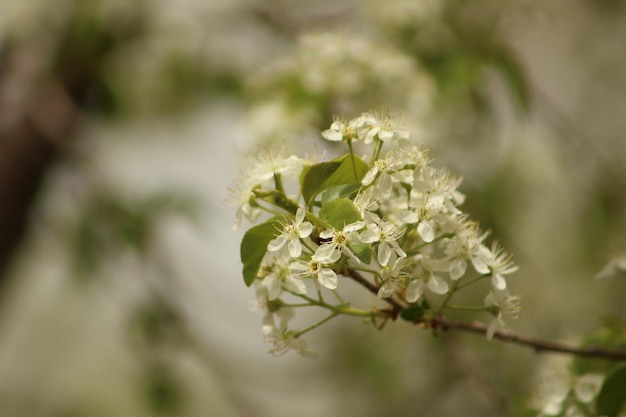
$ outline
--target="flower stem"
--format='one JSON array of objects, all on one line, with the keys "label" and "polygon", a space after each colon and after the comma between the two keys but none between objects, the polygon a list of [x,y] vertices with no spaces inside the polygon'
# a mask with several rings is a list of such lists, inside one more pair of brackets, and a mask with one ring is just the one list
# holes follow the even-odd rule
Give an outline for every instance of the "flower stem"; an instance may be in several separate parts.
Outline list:
[{"label": "flower stem", "polygon": [[[467,306],[452,304],[447,304],[445,308],[453,310],[472,311],[487,311],[489,310],[485,307],[479,306]],[[460,287],[457,287],[457,291],[458,289]]]},{"label": "flower stem", "polygon": [[282,179],[280,173],[275,172],[274,175],[274,177],[275,189],[279,192],[283,194],[285,194],[284,185],[283,187]]},{"label": "flower stem", "polygon": [[308,327],[300,331],[294,333],[294,336],[297,338],[306,333],[320,326],[326,322],[339,315],[341,313],[335,312],[333,312],[328,316],[322,319]]},{"label": "flower stem", "polygon": [[356,167],[353,150],[352,143],[351,139],[347,141],[348,144],[351,160],[354,177],[355,181],[357,182],[359,181],[358,176],[356,169]]},{"label": "flower stem", "polygon": [[440,306],[437,311],[437,314],[441,313],[441,311],[445,308],[452,297],[456,291],[459,284],[459,280],[454,280],[452,283],[451,287],[448,292],[445,298]]},{"label": "flower stem", "polygon": [[371,166],[373,166],[375,161],[378,160],[380,153],[382,149],[383,143],[380,139],[376,138],[375,140],[375,144],[374,149],[370,163]]},{"label": "flower stem", "polygon": [[473,279],[462,284],[457,287],[457,290],[459,290],[471,285],[489,276],[490,275],[480,275],[480,276]]}]

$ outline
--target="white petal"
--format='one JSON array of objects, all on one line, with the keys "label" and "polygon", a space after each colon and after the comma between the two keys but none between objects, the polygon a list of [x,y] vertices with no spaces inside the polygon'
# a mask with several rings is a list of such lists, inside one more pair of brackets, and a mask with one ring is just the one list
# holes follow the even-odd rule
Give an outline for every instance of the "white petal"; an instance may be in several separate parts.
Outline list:
[{"label": "white petal", "polygon": [[435,237],[434,227],[433,226],[432,221],[423,221],[418,224],[417,230],[420,236],[424,241],[428,243],[433,241]]},{"label": "white petal", "polygon": [[334,234],[334,230],[328,229],[326,229],[320,233],[320,238],[327,239],[328,239],[332,238]]},{"label": "white petal", "polygon": [[302,207],[301,206],[297,208],[295,224],[299,224],[303,222],[304,219],[306,214],[306,210]]},{"label": "white petal", "polygon": [[360,235],[360,239],[362,243],[371,243],[375,242],[379,240],[379,235],[377,231],[372,230],[368,228],[368,229],[361,233]]},{"label": "white petal", "polygon": [[267,249],[272,252],[274,251],[278,251],[279,250],[284,246],[288,239],[286,235],[281,235],[269,242],[268,247]]},{"label": "white petal", "polygon": [[490,271],[489,267],[485,261],[486,260],[482,257],[476,257],[476,256],[469,259],[471,260],[475,270],[480,274],[488,274]]},{"label": "white petal", "polygon": [[290,290],[296,293],[301,294],[306,294],[306,291],[307,292],[305,283],[299,278],[291,276],[286,281],[286,287]]},{"label": "white petal", "polygon": [[382,130],[382,128],[378,134],[379,139],[382,141],[384,141],[392,139],[394,135],[394,132],[389,130]]},{"label": "white petal", "polygon": [[440,295],[445,294],[447,293],[449,288],[447,282],[441,278],[437,276],[432,276],[429,280],[427,284],[428,288],[435,293]]},{"label": "white petal", "polygon": [[456,280],[460,278],[465,274],[467,267],[467,262],[463,259],[458,259],[454,261],[453,261],[451,265],[450,266],[449,271],[451,279]]},{"label": "white petal", "polygon": [[334,252],[336,252],[335,245],[334,243],[325,243],[317,249],[313,255],[313,261],[325,262],[329,261],[333,256]]},{"label": "white petal", "polygon": [[322,137],[330,141],[340,141],[344,138],[343,137],[342,133],[340,131],[331,129],[326,129],[328,130],[325,130],[321,133]]},{"label": "white petal", "polygon": [[294,239],[289,241],[288,247],[289,251],[289,255],[293,258],[296,258],[300,256],[302,252],[302,247],[301,243],[298,239]]},{"label": "white petal", "polygon": [[396,254],[400,257],[407,257],[407,254],[402,249],[396,241],[395,241],[391,243]]},{"label": "white petal", "polygon": [[423,281],[419,280],[414,280],[409,283],[406,289],[405,293],[405,297],[408,302],[415,302],[420,299],[423,293],[424,289],[424,285]]},{"label": "white petal", "polygon": [[366,185],[370,185],[373,182],[377,175],[379,171],[377,167],[372,167],[366,174],[364,178],[362,180],[362,184],[368,186]]},{"label": "white petal", "polygon": [[377,294],[377,297],[383,299],[381,298],[386,298],[391,296],[394,292],[394,288],[392,284],[388,282],[385,282],[380,288]]},{"label": "white petal", "polygon": [[496,330],[497,330],[499,323],[497,318],[494,318],[490,323],[486,334],[487,340],[490,341],[492,340]]},{"label": "white petal", "polygon": [[392,253],[391,249],[389,245],[385,243],[381,243],[378,248],[378,260],[381,265],[382,266],[386,266],[388,263]]},{"label": "white petal", "polygon": [[301,238],[305,238],[309,236],[312,232],[313,228],[313,225],[309,222],[303,222],[299,227],[299,237]]},{"label": "white petal", "polygon": [[405,223],[409,224],[413,224],[418,222],[419,220],[419,216],[416,212],[408,210],[405,210],[401,212],[400,211],[399,216],[400,220]]},{"label": "white petal", "polygon": [[494,273],[492,277],[492,285],[495,289],[499,290],[503,290],[507,288],[507,283],[505,279],[502,275],[495,273]]},{"label": "white petal", "polygon": [[383,173],[379,178],[378,188],[383,196],[387,197],[391,194],[392,190],[392,182],[391,177],[389,174]]},{"label": "white petal", "polygon": [[268,300],[274,300],[279,296],[281,292],[281,282],[273,273],[263,279],[262,283],[268,290]]},{"label": "white petal", "polygon": [[357,231],[361,229],[365,226],[365,223],[362,221],[357,221],[355,222],[345,226],[343,230],[343,231],[347,233]]},{"label": "white petal", "polygon": [[329,289],[336,289],[338,285],[337,275],[334,271],[328,268],[324,268],[318,272],[318,280],[321,285]]}]

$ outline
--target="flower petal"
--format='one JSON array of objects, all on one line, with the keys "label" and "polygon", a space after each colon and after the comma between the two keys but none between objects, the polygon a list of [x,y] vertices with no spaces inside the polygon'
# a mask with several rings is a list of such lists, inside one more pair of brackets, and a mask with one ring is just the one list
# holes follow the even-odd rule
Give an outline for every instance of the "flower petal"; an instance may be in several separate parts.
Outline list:
[{"label": "flower petal", "polygon": [[288,239],[286,235],[281,235],[269,242],[268,247],[267,249],[272,252],[280,250],[287,242]]},{"label": "flower petal", "polygon": [[288,246],[289,254],[292,258],[296,258],[300,256],[302,252],[302,247],[301,242],[297,239],[292,239],[291,241],[290,239]]},{"label": "flower petal", "polygon": [[435,293],[440,295],[445,294],[448,292],[449,288],[447,282],[441,278],[435,275],[433,275],[429,280],[427,284],[428,288]]},{"label": "flower petal", "polygon": [[415,302],[420,299],[423,294],[424,288],[425,285],[423,281],[419,280],[413,280],[407,285],[405,293],[405,297],[408,302]]},{"label": "flower petal", "polygon": [[318,276],[318,280],[321,285],[329,289],[336,289],[338,285],[337,275],[334,271],[328,268],[324,268],[319,271]]}]

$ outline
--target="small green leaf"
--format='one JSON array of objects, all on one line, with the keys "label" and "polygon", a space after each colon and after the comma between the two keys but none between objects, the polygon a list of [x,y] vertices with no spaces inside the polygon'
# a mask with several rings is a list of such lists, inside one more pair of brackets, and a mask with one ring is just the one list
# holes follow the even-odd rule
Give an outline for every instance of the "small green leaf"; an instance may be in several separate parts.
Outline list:
[{"label": "small green leaf", "polygon": [[413,323],[417,323],[421,321],[425,315],[426,309],[421,305],[412,305],[402,310],[400,315],[402,319]]},{"label": "small green leaf", "polygon": [[[360,182],[368,170],[368,166],[363,160],[356,156],[352,159],[349,153],[331,161],[319,163],[303,169],[301,177],[301,189],[303,197],[308,207],[318,194],[332,186],[339,185],[353,184],[356,182]],[[354,159],[354,168],[353,164]]]},{"label": "small green leaf", "polygon": [[355,222],[361,220],[360,212],[356,207],[351,200],[344,198],[339,198],[323,204],[319,213],[319,217],[334,227],[335,229],[342,230],[344,226]]},{"label": "small green leaf", "polygon": [[372,252],[371,247],[369,244],[362,243],[358,244],[353,244],[349,243],[348,245],[349,247],[359,260],[368,265],[371,261]]},{"label": "small green leaf", "polygon": [[263,259],[267,251],[267,247],[270,241],[280,234],[281,223],[285,219],[281,217],[275,217],[267,221],[251,228],[244,234],[240,248],[240,255],[243,266],[243,275],[246,286],[251,286],[257,275]]},{"label": "small green leaf", "polygon": [[598,395],[596,402],[596,407],[597,415],[603,415],[609,417],[616,417],[624,407],[626,400],[626,365],[622,365],[615,368],[606,378]]}]

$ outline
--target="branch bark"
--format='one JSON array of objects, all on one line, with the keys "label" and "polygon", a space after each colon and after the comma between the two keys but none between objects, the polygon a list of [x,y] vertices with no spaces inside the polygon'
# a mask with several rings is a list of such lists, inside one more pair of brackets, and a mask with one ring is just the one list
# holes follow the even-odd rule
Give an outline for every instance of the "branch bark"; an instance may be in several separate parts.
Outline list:
[{"label": "branch bark", "polygon": [[[619,361],[626,361],[626,350],[614,350],[597,347],[576,347],[519,334],[512,331],[499,329],[494,334],[494,338],[504,342],[527,347],[532,349],[539,353],[546,352],[567,354],[585,357]],[[452,330],[458,330],[483,335],[487,335],[488,327],[486,324],[478,322],[466,322],[449,319],[440,315],[428,322],[422,321],[415,322],[415,324],[426,324],[433,329],[440,329],[445,331]],[[375,284],[369,281],[356,271],[349,269],[341,272],[366,288],[367,290],[376,295],[379,289]],[[394,320],[406,307],[394,299],[390,297],[384,299],[392,308],[390,315]]]},{"label": "branch bark", "polygon": [[[515,344],[531,348],[539,353],[546,352],[568,354],[578,356],[619,361],[626,361],[626,350],[614,350],[597,347],[575,347],[556,342],[548,341],[541,339],[522,335],[509,330],[497,330],[494,335],[494,338],[507,343]],[[479,322],[466,322],[458,321],[442,317],[437,317],[431,321],[432,328],[446,330],[459,330],[482,335],[486,334],[488,326]]]}]

